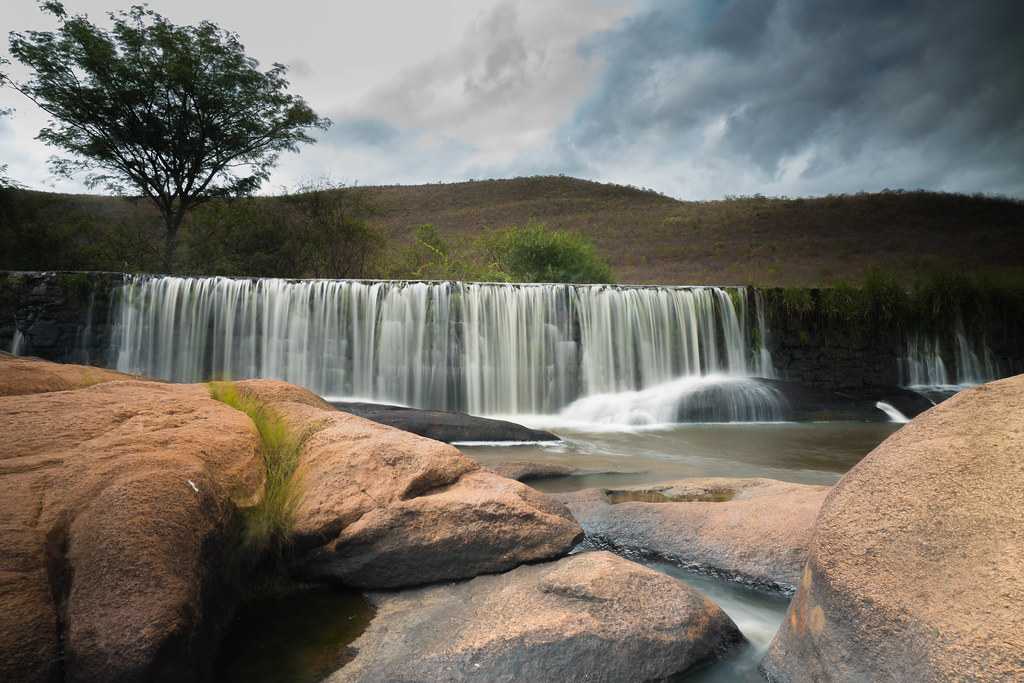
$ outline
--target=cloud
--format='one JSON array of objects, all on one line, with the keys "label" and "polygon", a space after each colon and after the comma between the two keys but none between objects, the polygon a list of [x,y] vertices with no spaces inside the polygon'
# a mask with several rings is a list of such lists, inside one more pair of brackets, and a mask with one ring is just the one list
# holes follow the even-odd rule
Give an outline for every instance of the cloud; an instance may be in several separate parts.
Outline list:
[{"label": "cloud", "polygon": [[[648,178],[654,187],[687,196],[781,190],[790,194],[898,187],[985,191],[1024,195],[1024,44],[1018,30],[1024,23],[1024,5],[1011,0],[981,0],[971,3],[929,0],[847,2],[835,0],[700,0],[692,2],[660,1],[585,42],[579,50],[584,59],[604,61],[600,83],[552,138],[544,156],[573,168],[589,168],[602,178]],[[523,155],[522,164],[537,163],[537,155]]]},{"label": "cloud", "polygon": [[[346,134],[324,138],[339,145],[346,141],[359,145],[366,143],[351,137],[361,130],[372,137],[385,122],[400,139],[422,142],[429,137],[457,165],[445,170],[445,178],[471,177],[479,169],[505,167],[525,151],[542,148],[561,122],[566,120],[594,82],[598,66],[578,55],[576,48],[581,39],[609,26],[629,11],[625,3],[596,0],[566,0],[553,9],[549,3],[537,1],[500,3],[484,9],[467,27],[461,41],[447,50],[406,67],[352,107],[327,113]],[[378,123],[366,129],[366,122],[372,119]],[[437,180],[424,176],[423,183]],[[406,167],[406,158],[396,162]],[[460,159],[456,151],[467,154]],[[438,167],[434,162],[424,168]]]}]

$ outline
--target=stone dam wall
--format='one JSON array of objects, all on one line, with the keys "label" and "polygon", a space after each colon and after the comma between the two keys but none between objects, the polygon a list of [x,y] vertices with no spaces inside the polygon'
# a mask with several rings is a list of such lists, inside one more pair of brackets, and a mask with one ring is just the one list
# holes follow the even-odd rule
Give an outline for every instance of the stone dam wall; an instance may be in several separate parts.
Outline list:
[{"label": "stone dam wall", "polygon": [[[754,333],[752,356],[762,346],[770,355],[770,364],[777,378],[828,388],[856,388],[868,385],[905,386],[930,373],[934,381],[937,367],[948,374],[952,383],[977,383],[1024,372],[1024,342],[1019,323],[1000,315],[991,315],[979,325],[977,317],[961,329],[919,330],[898,321],[887,323],[862,317],[847,319],[792,312],[778,304],[780,290],[761,289],[755,297],[750,287],[746,294],[758,304],[748,307],[749,327]],[[119,293],[131,276],[119,273],[81,272],[0,272],[0,350],[57,361],[110,366],[110,350]],[[818,296],[819,290],[810,289],[812,296]]]}]

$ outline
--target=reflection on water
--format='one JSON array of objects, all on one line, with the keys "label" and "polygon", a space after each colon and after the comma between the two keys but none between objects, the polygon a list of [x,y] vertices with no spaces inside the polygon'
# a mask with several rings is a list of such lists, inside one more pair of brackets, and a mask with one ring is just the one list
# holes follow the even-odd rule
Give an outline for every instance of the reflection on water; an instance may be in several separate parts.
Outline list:
[{"label": "reflection on water", "polygon": [[337,589],[324,592],[302,594],[282,599],[265,601],[243,606],[220,648],[215,666],[215,680],[219,682],[276,683],[311,683],[321,680],[343,666],[348,645],[362,633],[372,617],[372,609],[357,592]]},{"label": "reflection on water", "polygon": [[596,486],[609,487],[652,483],[692,477],[764,477],[806,484],[831,485],[879,443],[902,425],[891,423],[764,423],[667,425],[650,429],[589,431],[576,426],[560,427],[539,420],[527,422],[529,426],[547,429],[564,438],[563,442],[508,445],[460,445],[462,452],[481,463],[518,460],[565,464],[596,473],[529,482],[534,487],[547,492],[561,492]]},{"label": "reflection on water", "polygon": [[685,502],[709,502],[714,503],[728,501],[734,499],[734,492],[718,492],[699,495],[681,496],[670,496],[654,491],[637,491],[628,490],[624,491],[611,491],[606,495],[611,504],[631,502],[662,503]]}]

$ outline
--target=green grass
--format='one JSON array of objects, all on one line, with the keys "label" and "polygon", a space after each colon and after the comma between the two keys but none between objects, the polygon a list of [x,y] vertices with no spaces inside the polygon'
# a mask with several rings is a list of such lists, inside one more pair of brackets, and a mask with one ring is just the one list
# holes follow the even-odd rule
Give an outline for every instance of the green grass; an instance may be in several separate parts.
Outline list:
[{"label": "green grass", "polygon": [[281,558],[288,545],[290,533],[295,521],[295,510],[302,494],[294,476],[302,448],[310,433],[295,430],[270,408],[254,399],[240,396],[237,387],[227,382],[215,382],[210,384],[211,397],[248,414],[255,424],[261,437],[266,476],[263,493],[255,505],[241,508],[243,524],[237,549],[243,558],[257,559],[268,553]]}]

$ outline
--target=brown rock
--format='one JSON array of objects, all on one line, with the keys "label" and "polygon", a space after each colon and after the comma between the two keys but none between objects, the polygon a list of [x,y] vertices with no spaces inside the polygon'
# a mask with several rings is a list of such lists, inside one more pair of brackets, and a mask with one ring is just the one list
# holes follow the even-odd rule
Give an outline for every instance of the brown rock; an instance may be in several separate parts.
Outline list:
[{"label": "brown rock", "polygon": [[801,575],[814,520],[829,488],[761,479],[696,478],[665,483],[612,489],[596,488],[553,496],[567,505],[585,531],[588,545],[649,558],[661,559],[695,570],[762,588],[792,593]]},{"label": "brown rock", "polygon": [[17,356],[0,351],[0,396],[10,396],[79,389],[110,381],[149,379],[106,369],[80,365],[55,363]]},{"label": "brown rock", "polygon": [[5,449],[0,453],[0,605],[0,680],[180,680],[200,676],[217,621],[205,612],[216,602],[224,555],[234,519],[233,499],[246,502],[258,492],[263,477],[258,435],[247,416],[210,398],[207,386],[117,380],[78,390],[0,398],[0,431]]},{"label": "brown rock", "polygon": [[520,481],[525,481],[546,478],[561,477],[593,473],[591,471],[583,470],[566,464],[528,461],[504,461],[500,462],[489,462],[483,468],[503,477]]},{"label": "brown rock", "polygon": [[1024,470],[1024,375],[969,389],[917,417],[876,448],[839,481],[823,505],[814,530],[806,568],[791,607],[761,666],[777,681],[835,680],[968,681],[1024,681]]},{"label": "brown rock", "polygon": [[367,631],[352,646],[357,653],[353,660],[327,680],[333,683],[348,681],[572,681],[664,680],[677,676],[717,657],[744,639],[735,625],[714,603],[675,579],[609,553],[597,552],[574,555],[554,562],[518,568],[504,574],[483,576],[461,583],[369,595],[378,610]]},{"label": "brown rock", "polygon": [[563,556],[582,538],[582,530],[564,506],[526,486],[485,471],[453,447],[336,410],[314,394],[285,383],[266,380],[236,382],[242,394],[268,403],[285,421],[309,433],[296,475],[303,495],[297,509],[294,534],[297,557],[293,571],[303,580],[338,581],[365,588],[399,587],[475,576],[481,573],[503,571],[522,563]]}]

